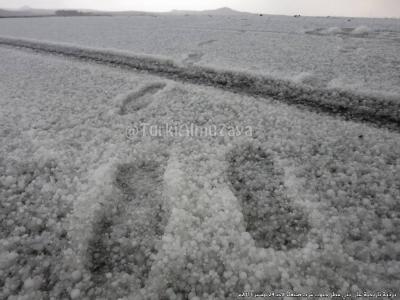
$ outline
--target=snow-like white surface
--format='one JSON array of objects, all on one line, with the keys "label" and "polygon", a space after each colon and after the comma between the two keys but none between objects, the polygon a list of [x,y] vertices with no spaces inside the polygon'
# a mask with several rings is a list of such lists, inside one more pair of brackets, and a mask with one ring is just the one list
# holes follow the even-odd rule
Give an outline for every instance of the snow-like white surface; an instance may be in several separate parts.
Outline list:
[{"label": "snow-like white surface", "polygon": [[[399,227],[400,223],[400,134],[305,111],[266,99],[250,97],[206,87],[177,83],[152,76],[65,59],[2,48],[0,52],[0,137],[0,206],[0,298],[19,299],[42,299],[49,295],[55,298],[158,299],[233,299],[244,291],[271,292],[355,293],[366,291],[395,291],[400,285]],[[175,122],[205,127],[219,124],[253,127],[253,136],[179,137],[126,136],[126,130],[142,123],[162,126]],[[308,73],[297,80],[309,80]]]},{"label": "snow-like white surface", "polygon": [[364,92],[372,91],[400,95],[400,62],[398,53],[400,49],[400,21],[395,19],[317,18],[304,17],[298,18],[279,16],[177,16],[160,15],[156,16],[116,17],[49,18],[37,19],[0,19],[0,35],[12,36],[71,43],[94,47],[116,48],[133,52],[167,56],[179,62],[232,69],[232,68],[270,75],[285,79],[296,79],[301,74],[307,73],[317,80],[307,81],[311,86],[324,87],[336,87]]}]

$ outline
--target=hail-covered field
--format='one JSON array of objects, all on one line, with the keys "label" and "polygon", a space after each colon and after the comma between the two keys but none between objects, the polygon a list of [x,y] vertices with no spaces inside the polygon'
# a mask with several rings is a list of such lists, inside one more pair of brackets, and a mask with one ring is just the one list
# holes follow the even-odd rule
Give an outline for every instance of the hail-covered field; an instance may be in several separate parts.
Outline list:
[{"label": "hail-covered field", "polygon": [[374,91],[400,94],[399,58],[400,38],[400,21],[393,19],[310,18],[305,17],[299,18],[279,16],[180,16],[156,15],[155,16],[119,17],[46,18],[36,19],[0,19],[0,35],[70,43],[94,47],[122,49],[142,53],[167,56],[183,63],[205,65],[216,67],[243,70],[285,78],[319,87],[341,87],[366,91]]},{"label": "hail-covered field", "polygon": [[[231,299],[259,294],[291,299],[290,294],[307,293],[309,298],[329,298],[333,293],[355,297],[369,293],[376,296],[399,294],[400,277],[400,127],[390,129],[368,122],[346,120],[340,116],[283,103],[283,98],[252,95],[242,84],[230,83],[236,89],[222,88],[219,70],[231,70],[268,77],[275,89],[284,88],[294,93],[335,90],[341,100],[342,92],[376,97],[395,125],[400,120],[399,111],[386,111],[400,96],[400,22],[395,20],[237,16],[176,16],[159,15],[152,17],[123,17],[0,19],[0,36],[13,37],[0,43],[0,299]],[[157,56],[152,62],[150,57],[136,56],[135,71],[129,66],[122,54],[137,53]],[[200,75],[197,67],[210,67],[214,71]],[[171,60],[180,69],[174,69],[158,56]],[[233,74],[228,80],[239,80]]]}]

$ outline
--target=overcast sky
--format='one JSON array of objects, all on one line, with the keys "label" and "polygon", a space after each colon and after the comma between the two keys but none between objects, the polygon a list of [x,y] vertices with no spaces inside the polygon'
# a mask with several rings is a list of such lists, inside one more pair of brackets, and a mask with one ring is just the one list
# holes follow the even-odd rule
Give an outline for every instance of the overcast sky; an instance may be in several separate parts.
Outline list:
[{"label": "overcast sky", "polygon": [[155,11],[168,11],[173,9],[190,10],[194,10],[213,9],[226,6],[237,10],[253,12],[260,12],[268,14],[286,14],[290,15],[295,14],[310,15],[353,16],[376,17],[400,17],[400,0],[144,0],[38,0],[0,0],[0,7],[5,8],[18,8],[22,6],[29,6],[35,8],[88,8],[102,10],[132,10]]}]

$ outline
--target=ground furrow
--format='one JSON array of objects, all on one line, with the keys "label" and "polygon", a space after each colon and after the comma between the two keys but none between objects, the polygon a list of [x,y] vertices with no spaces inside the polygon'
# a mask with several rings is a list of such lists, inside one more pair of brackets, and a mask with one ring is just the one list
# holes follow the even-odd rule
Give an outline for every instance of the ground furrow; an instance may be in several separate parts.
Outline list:
[{"label": "ground furrow", "polygon": [[78,59],[144,71],[171,79],[197,84],[206,85],[255,96],[270,97],[283,102],[300,106],[315,111],[342,117],[348,120],[360,121],[373,124],[396,131],[400,131],[400,98],[393,96],[366,95],[337,89],[318,89],[275,78],[243,72],[228,70],[224,70],[195,65],[183,65],[168,59],[154,56],[141,55],[115,50],[90,48],[79,46],[5,37],[0,37],[0,45],[29,49],[40,52],[66,56]]}]

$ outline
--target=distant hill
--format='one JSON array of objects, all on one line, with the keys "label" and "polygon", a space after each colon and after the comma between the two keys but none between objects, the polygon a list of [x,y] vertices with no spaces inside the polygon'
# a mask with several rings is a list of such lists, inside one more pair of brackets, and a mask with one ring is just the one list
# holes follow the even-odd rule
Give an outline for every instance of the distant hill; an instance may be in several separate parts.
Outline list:
[{"label": "distant hill", "polygon": [[89,16],[111,16],[111,15],[104,12],[85,10],[73,10],[67,9],[69,10],[56,10],[55,12],[55,16],[64,17],[70,17]]},{"label": "distant hill", "polygon": [[246,14],[247,15],[252,13],[237,11],[227,7],[223,7],[218,9],[213,10],[193,11],[176,10],[172,10],[169,14],[183,15],[225,15],[229,16],[236,15],[242,15]]},{"label": "distant hill", "polygon": [[220,9],[198,11],[174,10],[164,13],[157,13],[138,11],[100,11],[87,9],[71,10],[61,10],[37,9],[31,8],[28,6],[24,6],[19,9],[0,9],[0,18],[11,17],[34,17],[57,16],[146,16],[169,15],[222,15],[229,16],[246,15],[250,15],[251,13],[237,11],[226,7],[218,8]]},{"label": "distant hill", "polygon": [[24,11],[29,11],[33,9],[29,6],[26,5],[21,7],[17,10]]},{"label": "distant hill", "polygon": [[83,9],[81,10],[61,10],[39,9],[33,9],[27,6],[24,6],[19,9],[14,10],[10,9],[0,9],[0,18],[10,18],[33,17],[42,17],[57,16],[61,17],[70,16],[110,16],[113,14],[94,10]]},{"label": "distant hill", "polygon": [[169,12],[161,13],[163,12],[155,12],[133,11],[122,11],[104,12],[106,13],[115,16],[146,16],[169,15],[238,15],[249,14],[251,13],[242,12],[233,10],[227,7],[217,9],[213,10],[193,11],[179,10],[173,10]]},{"label": "distant hill", "polygon": [[32,17],[45,16],[49,16],[54,15],[54,10],[40,9],[33,9],[29,7],[24,6],[17,10],[5,9],[0,9],[0,17]]}]

